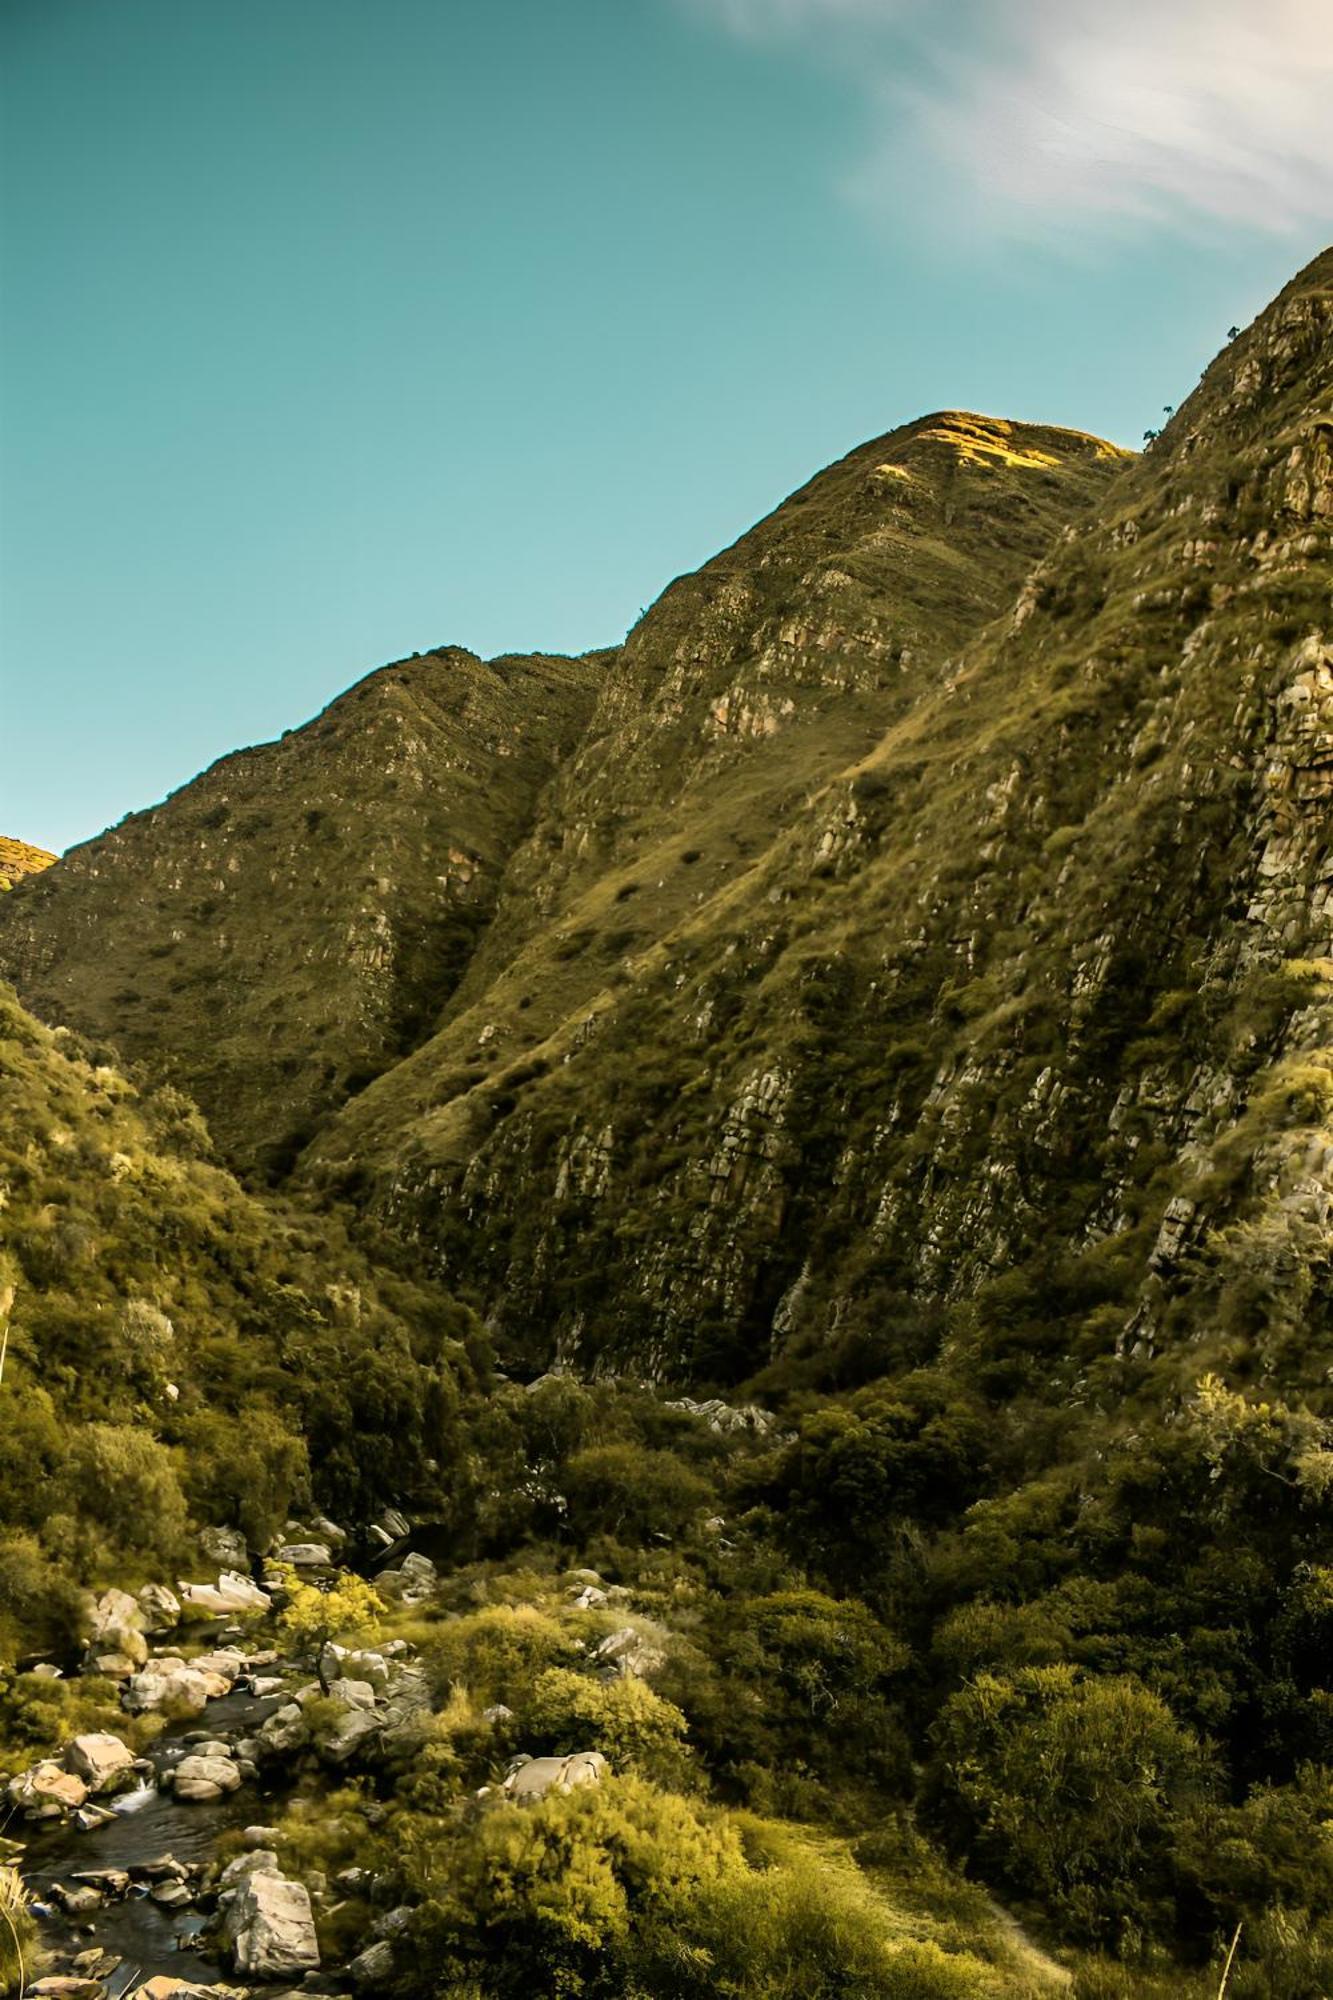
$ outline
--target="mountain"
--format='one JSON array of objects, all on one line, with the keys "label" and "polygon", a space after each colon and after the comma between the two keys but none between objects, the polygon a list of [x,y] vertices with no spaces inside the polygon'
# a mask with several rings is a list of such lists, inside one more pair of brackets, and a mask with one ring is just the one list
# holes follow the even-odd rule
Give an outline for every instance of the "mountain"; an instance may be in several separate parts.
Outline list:
[{"label": "mountain", "polygon": [[274,743],[225,758],[163,804],[70,851],[53,870],[25,884],[4,931],[7,971],[40,1014],[113,1039],[129,1058],[148,1057],[196,1098],[234,1162],[270,1173],[287,1165],[326,1113],[410,1048],[432,1025],[490,915],[502,867],[529,826],[538,789],[585,724],[601,677],[599,659],[507,658],[488,663],[450,647],[373,672],[304,727]]},{"label": "mountain", "polygon": [[9,837],[0,836],[0,892],[7,891],[19,880],[50,867],[57,857],[49,852]]},{"label": "mountain", "polygon": [[[574,661],[539,658],[482,662],[454,648],[380,670],[281,742],[225,759],[164,803],[76,849],[3,912],[0,967],[39,1015],[113,1038],[129,1057],[146,1058],[197,1098],[227,1155],[243,1169],[284,1172],[332,1111],[469,1005],[536,932],[536,992],[515,997],[484,1060],[492,1065],[541,1040],[582,1008],[629,946],[690,914],[778,834],[795,801],[868,746],[962,637],[1004,603],[1056,529],[1115,474],[1123,455],[1080,435],[948,415],[929,419],[852,453],[698,575],[677,582],[619,650]],[[422,1065],[428,1099],[451,1072],[472,1084],[476,1024]]]},{"label": "mountain", "polygon": [[[819,599],[776,670],[770,626],[717,637],[694,581],[678,627],[679,585],[626,646],[584,744],[554,781],[549,806],[572,854],[534,883],[535,847],[519,850],[510,872],[529,919],[498,917],[440,1032],[326,1127],[302,1171],[348,1189],[474,1289],[518,1352],[734,1381],[781,1354],[869,1341],[891,1358],[927,1352],[952,1301],[1003,1321],[1009,1344],[1077,1377],[1091,1309],[1094,1350],[1156,1339],[1181,1314],[1184,1276],[1222,1294],[1262,1243],[1277,1286],[1301,1229],[1322,1214],[1315,1120],[1285,1110],[1285,1075],[1307,1071],[1321,1032],[1329,943],[1323,876],[1333,382],[1328,337],[1333,260],[1325,255],[1223,352],[1141,462],[1104,470],[1101,497],[1060,534],[1002,616],[899,671]],[[809,721],[765,737],[755,761],[700,746],[699,706],[773,716],[802,687]],[[786,742],[785,792],[765,795],[761,776]],[[625,670],[642,660],[644,689],[632,704]],[[883,700],[893,718],[855,742]],[[828,753],[796,774],[808,738]]]},{"label": "mountain", "polygon": [[[15,1288],[0,1453],[0,1647],[73,1623],[75,1586],[165,1567],[191,1523],[239,1524],[262,1545],[288,1505],[407,1506],[444,1570],[399,1636],[422,1649],[433,1708],[322,1815],[293,1808],[276,1835],[285,1860],[350,1891],[321,1921],[341,1958],[376,1919],[356,1880],[396,1907],[401,1991],[715,1993],[1168,2000],[1300,2000],[1333,1990],[1333,1262],[1333,250],[1229,343],[1141,458],[1080,435],[944,412],[853,452],[654,606],[621,646],[576,662],[431,655],[373,674],[306,729],[234,760],[0,898],[0,963],[38,1016],[0,1004],[0,1302]],[[596,1748],[613,1771],[522,1808],[487,1793],[512,1751],[587,1764]],[[0,1675],[0,1743],[45,1741],[22,1677]],[[1045,1933],[1057,1963],[986,1899],[995,1890]]]}]

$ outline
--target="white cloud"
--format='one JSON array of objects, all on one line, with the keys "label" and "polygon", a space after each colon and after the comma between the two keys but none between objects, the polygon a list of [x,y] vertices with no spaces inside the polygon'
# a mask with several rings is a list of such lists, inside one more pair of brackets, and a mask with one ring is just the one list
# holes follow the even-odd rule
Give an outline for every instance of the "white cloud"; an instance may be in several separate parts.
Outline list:
[{"label": "white cloud", "polygon": [[694,0],[733,34],[753,39],[788,36],[851,65],[875,112],[876,141],[852,183],[855,193],[885,203],[902,199],[906,173],[942,165],[983,211],[1006,228],[1032,231],[1083,217],[1147,219],[1186,227],[1212,219],[1281,233],[1333,220],[1333,0]]}]

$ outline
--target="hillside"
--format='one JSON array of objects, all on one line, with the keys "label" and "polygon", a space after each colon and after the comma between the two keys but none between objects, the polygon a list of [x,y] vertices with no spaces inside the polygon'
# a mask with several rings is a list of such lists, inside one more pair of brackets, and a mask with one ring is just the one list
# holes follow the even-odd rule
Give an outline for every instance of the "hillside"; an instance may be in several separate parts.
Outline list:
[{"label": "hillside", "polygon": [[330,1109],[410,1048],[432,1025],[489,917],[503,866],[529,826],[538,789],[583,727],[600,679],[599,661],[540,658],[484,661],[457,649],[445,649],[373,672],[306,726],[271,744],[225,758],[165,802],[79,847],[5,903],[3,969],[42,1017],[113,1038],[128,1057],[149,1057],[196,1098],[234,1162],[280,1172]]},{"label": "hillside", "polygon": [[57,857],[49,852],[12,838],[0,836],[0,893],[9,890],[17,882],[27,876],[40,872],[53,864]]},{"label": "hillside", "polygon": [[[1096,1351],[1134,1320],[1141,1337],[1171,1314],[1180,1258],[1210,1230],[1257,1222],[1284,1140],[1255,1119],[1263,1088],[1312,1036],[1328,939],[1319,896],[1330,457],[1329,258],[1321,259],[1219,357],[1163,436],[1055,546],[1003,617],[922,684],[890,728],[790,799],[771,840],[726,842],[694,813],[699,860],[671,871],[700,885],[659,923],[639,915],[666,875],[664,851],[630,862],[638,773],[623,749],[586,782],[594,798],[625,768],[630,830],[590,888],[556,869],[545,922],[477,992],[473,971],[443,1032],[361,1097],[319,1140],[317,1162],[473,1286],[518,1348],[734,1380],[793,1347],[826,1353],[833,1336],[919,1352],[948,1303],[1000,1286],[1005,1319],[1077,1373],[1075,1319],[1104,1304]],[[589,845],[573,785],[593,755],[588,744],[556,781],[580,850]],[[827,648],[795,653],[816,686]],[[1219,1147],[1232,1163],[1223,1186],[1210,1161]],[[669,776],[661,814],[683,789]],[[512,864],[527,883],[531,849]]]},{"label": "hillside", "polygon": [[[17,1423],[0,1448],[0,1605],[16,1647],[56,1590],[164,1559],[187,1511],[265,1537],[287,1503],[407,1507],[439,1564],[405,1630],[433,1676],[430,1716],[344,1779],[308,1759],[317,1832],[297,1801],[279,1838],[318,1886],[357,1877],[320,1920],[341,1964],[392,1902],[392,1992],[686,1996],[1215,2000],[1229,1944],[1228,2000],[1312,2000],[1333,1989],[1333,1266],[1333,250],[1228,344],[1141,459],[1084,436],[945,412],[853,452],[654,606],[618,649],[574,663],[434,655],[370,677],[304,731],[234,760],[0,900],[0,958],[36,1011],[96,1028],[94,1047],[4,1001],[5,1162]],[[606,1768],[532,1807],[505,1791],[510,1758],[589,1759]],[[281,1191],[247,1192],[220,1165],[180,1080],[196,1086],[231,1160],[284,1175]],[[477,897],[438,894],[453,849],[484,862]],[[1007,1899],[1044,1948],[952,1871]]]},{"label": "hillside", "polygon": [[[254,1546],[264,1546],[293,1506],[318,1502],[362,1517],[392,1497],[440,1505],[439,1462],[450,1457],[453,1411],[474,1370],[465,1345],[478,1334],[472,1315],[440,1294],[422,1290],[352,1245],[337,1218],[257,1202],[217,1163],[197,1109],[174,1089],[142,1087],[115,1065],[114,1052],[40,1025],[0,986],[0,1326],[6,1330],[0,1435],[0,1663],[35,1644],[67,1648],[81,1618],[76,1582],[157,1574],[180,1555],[188,1522],[241,1528]],[[6,1696],[0,1672],[0,1739]]]},{"label": "hillside", "polygon": [[[560,930],[557,965],[541,954],[538,1015],[504,1040],[509,1050],[537,1038],[599,985],[614,957],[692,909],[777,834],[793,802],[867,747],[958,641],[1005,601],[1060,524],[1086,503],[1120,462],[1112,448],[1080,435],[944,415],[872,443],[821,475],[717,561],[673,586],[617,654],[483,663],[455,648],[379,671],[281,742],[225,759],[168,801],[75,850],[0,916],[0,968],[39,1015],[112,1037],[130,1056],[151,1058],[199,1101],[227,1154],[240,1166],[282,1173],[332,1110],[431,1034],[461,980],[458,1012],[534,931]],[[433,1056],[429,1089],[474,1051],[475,1028],[464,1053]],[[628,860],[653,874],[629,883]]]}]

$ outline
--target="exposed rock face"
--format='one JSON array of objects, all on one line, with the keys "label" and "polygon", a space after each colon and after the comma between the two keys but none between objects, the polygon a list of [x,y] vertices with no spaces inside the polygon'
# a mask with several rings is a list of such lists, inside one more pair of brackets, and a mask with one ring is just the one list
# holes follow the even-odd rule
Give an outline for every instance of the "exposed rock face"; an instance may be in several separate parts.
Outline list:
[{"label": "exposed rock face", "polygon": [[5,897],[0,969],[39,1016],[113,1038],[127,1056],[153,1058],[201,1104],[220,1142],[240,1164],[281,1169],[326,1113],[430,1030],[491,910],[501,869],[529,827],[536,791],[586,721],[601,673],[596,662],[520,657],[487,663],[449,648],[373,672],[306,727],[275,743],[226,758],[160,806],[134,816]]},{"label": "exposed rock face", "polygon": [[320,1959],[309,1895],[304,1885],[265,1867],[250,1872],[232,1889],[222,1922],[222,1936],[238,1973],[257,1979],[278,1979],[318,1969]]}]

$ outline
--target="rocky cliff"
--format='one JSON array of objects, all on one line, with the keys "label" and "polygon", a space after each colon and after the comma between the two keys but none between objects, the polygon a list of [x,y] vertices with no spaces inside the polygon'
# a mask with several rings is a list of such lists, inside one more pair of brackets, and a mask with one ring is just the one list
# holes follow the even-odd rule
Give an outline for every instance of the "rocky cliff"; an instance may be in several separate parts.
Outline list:
[{"label": "rocky cliff", "polygon": [[[400,716],[410,694],[499,673],[448,655],[374,676],[308,730],[215,772],[9,899],[0,921],[0,959],[31,1003],[110,1032],[196,1089],[233,1154],[286,1164],[322,1117],[297,1178],[351,1196],[482,1301],[513,1354],[733,1380],[773,1361],[867,1342],[899,1360],[931,1353],[946,1327],[983,1325],[999,1352],[1049,1349],[1076,1376],[1085,1350],[1150,1343],[1205,1296],[1243,1321],[1236,1270],[1310,1271],[1301,1236],[1322,1218],[1320,1059],[1326,965],[1323,805],[1329,752],[1330,256],[1322,257],[1225,351],[1141,462],[1083,436],[945,413],[853,452],[702,571],[673,585],[618,651],[587,665],[524,665],[567,695],[502,768]],[[456,831],[483,798],[504,824],[464,841]]]}]

